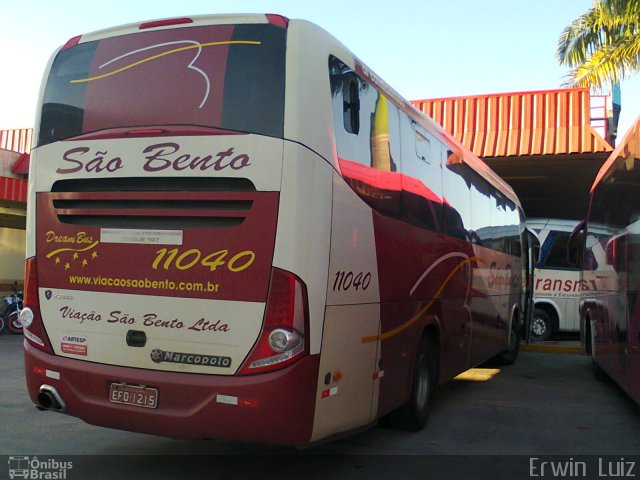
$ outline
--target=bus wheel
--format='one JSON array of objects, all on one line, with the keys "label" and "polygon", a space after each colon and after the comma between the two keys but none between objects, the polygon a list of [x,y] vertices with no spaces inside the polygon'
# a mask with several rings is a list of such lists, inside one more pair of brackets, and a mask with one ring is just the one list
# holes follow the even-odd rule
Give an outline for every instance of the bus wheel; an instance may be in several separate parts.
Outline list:
[{"label": "bus wheel", "polygon": [[407,431],[415,432],[423,429],[427,422],[429,411],[429,402],[431,394],[433,378],[432,369],[433,365],[430,359],[429,343],[427,339],[423,338],[420,343],[416,356],[413,373],[412,386],[410,398],[406,404],[390,414],[385,423],[393,427]]},{"label": "bus wheel", "polygon": [[551,335],[552,331],[552,322],[550,317],[543,309],[536,308],[534,311],[533,318],[531,322],[531,337],[533,341],[545,341],[549,339]]},{"label": "bus wheel", "polygon": [[586,317],[585,322],[584,333],[584,339],[585,354],[588,356],[592,356],[593,348],[593,339],[591,333],[590,319]]},{"label": "bus wheel", "polygon": [[594,376],[597,380],[601,382],[605,382],[609,380],[609,378],[602,368],[597,364],[595,360],[592,359],[592,369]]},{"label": "bus wheel", "polygon": [[590,348],[589,348],[591,356],[592,364],[592,369],[594,376],[598,381],[605,382],[609,380],[608,375],[604,371],[597,363],[595,359],[595,340],[594,335],[589,327],[589,342]]},{"label": "bus wheel", "polygon": [[503,352],[497,355],[494,360],[497,363],[501,365],[512,365],[516,360],[519,354],[521,337],[521,331],[517,316],[515,314],[511,324],[511,329],[508,348]]}]

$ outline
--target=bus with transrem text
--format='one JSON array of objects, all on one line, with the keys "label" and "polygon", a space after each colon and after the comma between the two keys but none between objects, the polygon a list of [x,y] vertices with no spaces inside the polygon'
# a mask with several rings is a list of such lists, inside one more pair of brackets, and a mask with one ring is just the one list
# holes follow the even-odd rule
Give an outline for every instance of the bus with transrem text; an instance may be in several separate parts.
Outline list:
[{"label": "bus with transrem text", "polygon": [[55,52],[46,70],[40,95],[30,167],[24,324],[26,377],[30,399],[40,409],[67,413],[95,425],[178,438],[218,438],[287,445],[308,444],[384,420],[400,428],[417,431],[426,424],[432,388],[491,358],[511,364],[517,357],[523,325],[528,248],[523,247],[524,217],[518,199],[509,186],[431,120],[410,105],[337,40],[311,22],[258,14],[188,17],[136,23],[74,37]]},{"label": "bus with transrem text", "polygon": [[[602,283],[601,279],[592,278],[586,281],[581,274],[581,266],[577,260],[579,256],[578,247],[571,239],[573,232],[580,222],[576,220],[545,218],[527,218],[527,227],[536,233],[540,244],[539,258],[534,271],[534,309],[531,321],[531,341],[546,341],[555,333],[576,333],[580,332],[579,303],[581,292],[598,290]],[[588,262],[592,265],[604,264],[605,254],[596,237],[600,234],[597,228],[592,228],[592,232],[586,239],[589,250]]]}]

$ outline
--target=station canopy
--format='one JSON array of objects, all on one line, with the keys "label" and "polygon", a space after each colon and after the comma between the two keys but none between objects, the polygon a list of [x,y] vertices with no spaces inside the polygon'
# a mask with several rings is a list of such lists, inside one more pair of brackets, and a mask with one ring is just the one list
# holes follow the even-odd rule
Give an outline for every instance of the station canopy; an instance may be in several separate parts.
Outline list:
[{"label": "station canopy", "polygon": [[[28,158],[27,154],[31,148],[32,129],[12,129],[8,130],[0,130],[0,228],[25,229],[26,221],[27,182],[26,175],[28,171]],[[0,288],[3,292],[9,290]],[[0,278],[7,278],[1,274]]]},{"label": "station canopy", "polygon": [[581,88],[417,100],[411,102],[415,107],[428,115],[483,160],[499,175],[511,185],[520,199],[527,217],[560,218],[582,220],[586,214],[589,190],[599,169],[613,149],[591,125],[592,110],[589,90]]},{"label": "station canopy", "polygon": [[[586,214],[589,190],[599,169],[613,149],[592,126],[591,94],[587,88],[553,90],[495,94],[420,100],[411,101],[414,106],[428,115],[476,155],[486,162],[494,171],[510,184],[520,199],[528,217],[583,219]],[[28,158],[19,156],[31,149],[32,129],[0,130],[0,148],[15,155],[8,178],[0,178],[0,200],[26,201],[26,182],[22,177],[28,172]]]}]

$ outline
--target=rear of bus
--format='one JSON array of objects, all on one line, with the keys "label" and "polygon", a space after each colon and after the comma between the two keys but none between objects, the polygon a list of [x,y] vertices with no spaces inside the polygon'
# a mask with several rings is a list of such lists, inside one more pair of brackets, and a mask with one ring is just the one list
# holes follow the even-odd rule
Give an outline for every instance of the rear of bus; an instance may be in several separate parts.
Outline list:
[{"label": "rear of bus", "polygon": [[[294,444],[310,441],[318,372],[318,355],[310,355],[308,279],[274,260],[296,233],[279,213],[283,208],[283,172],[304,148],[284,141],[286,18],[259,15],[233,18],[207,17],[129,25],[72,39],[55,54],[45,76],[31,161],[26,272],[25,349],[27,384],[31,400],[40,408],[65,412],[97,425],[175,437],[194,438],[220,437],[262,442]],[[295,188],[309,191],[304,182]]]}]

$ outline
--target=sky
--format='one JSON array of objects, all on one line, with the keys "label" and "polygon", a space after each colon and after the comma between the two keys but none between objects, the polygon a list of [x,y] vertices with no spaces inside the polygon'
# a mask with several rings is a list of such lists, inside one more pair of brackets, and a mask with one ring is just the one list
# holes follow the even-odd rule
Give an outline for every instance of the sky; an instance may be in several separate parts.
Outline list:
[{"label": "sky", "polygon": [[[410,100],[496,93],[557,89],[563,86],[568,69],[559,65],[555,55],[557,41],[564,27],[590,7],[591,0],[331,0],[312,1],[294,0],[111,0],[100,2],[72,0],[0,0],[0,129],[33,127],[39,89],[45,67],[53,51],[73,36],[121,24],[161,18],[220,13],[277,13],[292,18],[302,18],[316,23],[335,36],[366,64],[404,97]],[[640,73],[622,83],[622,110],[619,128],[620,139],[640,113]]]}]

